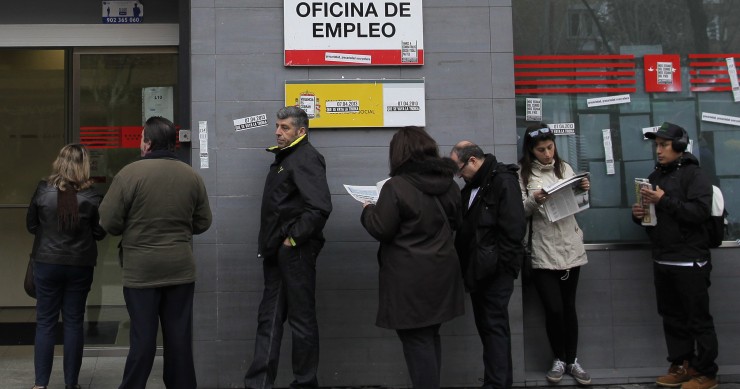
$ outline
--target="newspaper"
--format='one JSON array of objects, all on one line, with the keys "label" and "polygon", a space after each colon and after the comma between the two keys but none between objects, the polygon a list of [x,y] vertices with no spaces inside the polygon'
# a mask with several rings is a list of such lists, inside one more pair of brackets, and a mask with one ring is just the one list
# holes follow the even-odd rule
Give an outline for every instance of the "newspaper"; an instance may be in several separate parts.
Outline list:
[{"label": "newspaper", "polygon": [[374,204],[377,202],[382,186],[391,178],[388,178],[381,181],[377,182],[375,186],[364,186],[348,185],[344,184],[346,191],[355,199],[363,204],[367,202]]},{"label": "newspaper", "polygon": [[644,208],[646,212],[642,219],[641,225],[646,226],[653,226],[657,225],[657,219],[655,209],[655,204],[645,204],[641,195],[640,190],[643,188],[651,189],[652,191],[652,186],[647,178],[635,178],[635,186],[636,202]]},{"label": "newspaper", "polygon": [[581,180],[589,177],[590,172],[584,172],[568,178],[561,180],[543,188],[543,191],[548,194],[548,199],[544,204],[544,208],[549,221],[554,222],[589,208],[590,207],[589,192],[581,188]]}]

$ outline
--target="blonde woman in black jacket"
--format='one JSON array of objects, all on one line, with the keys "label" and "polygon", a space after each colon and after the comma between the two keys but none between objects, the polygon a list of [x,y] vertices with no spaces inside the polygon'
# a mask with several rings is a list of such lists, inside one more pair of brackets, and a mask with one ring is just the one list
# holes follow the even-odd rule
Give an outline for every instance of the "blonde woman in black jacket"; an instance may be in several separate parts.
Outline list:
[{"label": "blonde woman in black jacket", "polygon": [[34,347],[35,389],[45,389],[48,384],[53,362],[55,339],[55,328],[61,310],[64,330],[64,378],[67,389],[79,388],[78,378],[81,365],[84,340],[83,327],[86,300],[93,278],[93,272],[97,257],[97,240],[103,239],[106,234],[99,224],[98,208],[101,198],[91,187],[89,155],[83,144],[64,145],[52,166],[53,172],[46,180],[40,182],[33,196],[27,212],[27,230],[35,236],[32,252],[34,263],[34,278],[37,300],[36,309],[37,321]]}]

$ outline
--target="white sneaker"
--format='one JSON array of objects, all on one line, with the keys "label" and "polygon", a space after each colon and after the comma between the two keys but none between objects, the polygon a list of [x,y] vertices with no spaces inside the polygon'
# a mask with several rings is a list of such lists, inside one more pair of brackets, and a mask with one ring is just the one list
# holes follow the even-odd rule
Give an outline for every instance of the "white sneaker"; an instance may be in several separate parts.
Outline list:
[{"label": "white sneaker", "polygon": [[566,364],[562,361],[557,358],[555,358],[552,365],[551,369],[547,372],[546,377],[547,381],[552,383],[556,383],[560,382],[565,372]]},{"label": "white sneaker", "polygon": [[566,368],[567,373],[571,375],[579,384],[583,385],[587,385],[591,383],[591,378],[589,374],[582,368],[576,359],[573,364],[568,364]]}]

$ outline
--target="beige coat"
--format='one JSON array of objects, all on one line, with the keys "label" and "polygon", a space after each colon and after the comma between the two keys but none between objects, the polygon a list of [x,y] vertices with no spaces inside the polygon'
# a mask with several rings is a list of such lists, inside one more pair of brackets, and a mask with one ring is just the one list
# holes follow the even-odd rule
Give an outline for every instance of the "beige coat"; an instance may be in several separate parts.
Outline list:
[{"label": "beige coat", "polygon": [[[522,181],[521,170],[519,174],[519,181],[526,218],[532,217],[532,246],[533,250],[532,263],[532,268],[537,269],[563,270],[581,266],[587,263],[587,258],[583,241],[583,233],[573,215],[564,218],[555,222],[550,222],[547,218],[544,208],[535,202],[533,192],[559,180],[555,174],[553,164],[543,165],[535,160],[532,165],[532,173],[526,186]],[[575,175],[574,170],[564,161],[563,179]],[[527,244],[527,234],[523,243]],[[527,225],[529,229],[529,219]]]}]

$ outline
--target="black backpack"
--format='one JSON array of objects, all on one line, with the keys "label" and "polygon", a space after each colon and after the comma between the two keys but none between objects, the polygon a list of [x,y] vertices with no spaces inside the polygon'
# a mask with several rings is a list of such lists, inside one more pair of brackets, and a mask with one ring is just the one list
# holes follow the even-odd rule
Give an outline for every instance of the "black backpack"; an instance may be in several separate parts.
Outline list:
[{"label": "black backpack", "polygon": [[709,246],[713,248],[719,247],[722,243],[726,235],[728,221],[727,220],[728,213],[724,206],[724,197],[719,187],[713,185],[712,210],[710,218],[704,223],[708,234]]}]

